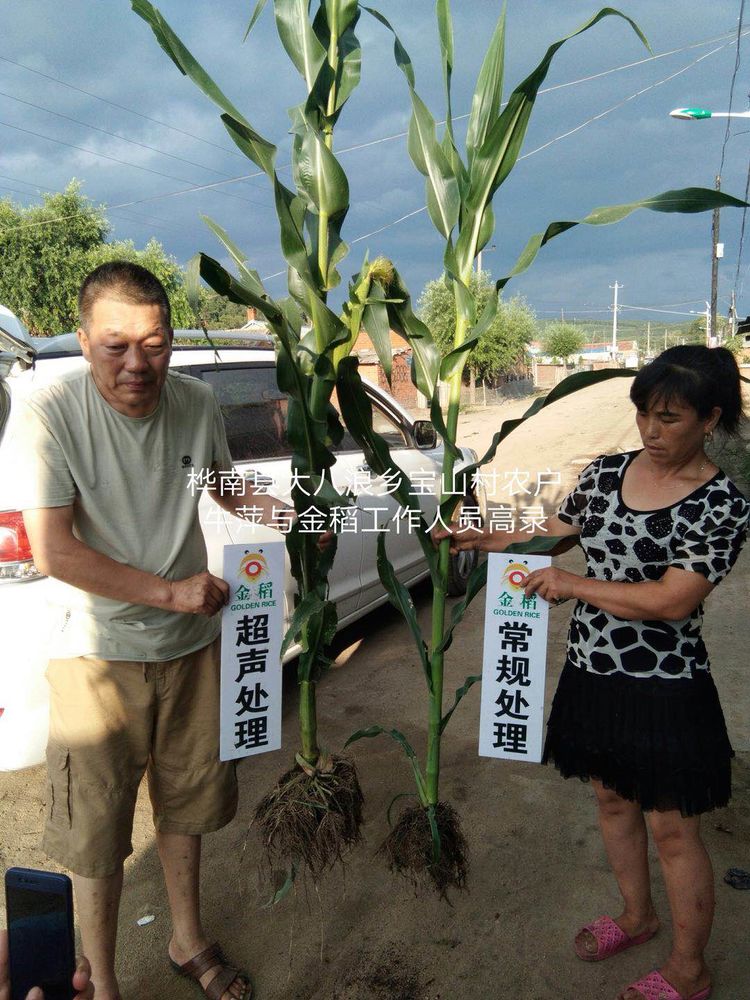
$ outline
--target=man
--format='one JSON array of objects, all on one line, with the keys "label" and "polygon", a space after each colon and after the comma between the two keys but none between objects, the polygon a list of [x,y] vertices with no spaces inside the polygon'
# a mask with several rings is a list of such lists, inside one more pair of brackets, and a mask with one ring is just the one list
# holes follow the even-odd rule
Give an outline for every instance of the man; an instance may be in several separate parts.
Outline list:
[{"label": "man", "polygon": [[[227,583],[207,572],[205,544],[198,521],[198,496],[188,488],[191,471],[212,469],[216,475],[215,501],[232,513],[248,502],[235,477],[221,476],[232,468],[221,416],[210,386],[169,369],[172,339],[169,302],[160,282],[144,268],[122,261],[98,266],[84,281],[79,296],[79,340],[89,367],[31,395],[24,420],[25,483],[24,518],[37,568],[60,583],[61,617],[48,670],[51,695],[50,738],[48,747],[49,801],[44,843],[46,853],[73,872],[84,953],[89,957],[98,999],[121,1000],[115,970],[117,916],[138,785],[147,771],[156,835],[173,921],[169,960],[218,1000],[247,1000],[253,994],[248,976],[228,966],[217,946],[211,946],[199,919],[199,876],[201,835],[229,824],[237,808],[235,766],[218,761],[219,613],[229,594]],[[269,495],[252,495],[268,524],[279,507]]]}]

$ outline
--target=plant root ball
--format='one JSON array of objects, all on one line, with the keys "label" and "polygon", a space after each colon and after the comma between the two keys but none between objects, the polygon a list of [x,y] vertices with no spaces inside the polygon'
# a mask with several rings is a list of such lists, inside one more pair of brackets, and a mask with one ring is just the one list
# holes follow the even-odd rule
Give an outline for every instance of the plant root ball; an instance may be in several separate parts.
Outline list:
[{"label": "plant root ball", "polygon": [[410,880],[416,886],[423,884],[432,885],[442,898],[447,898],[446,891],[450,888],[465,889],[467,873],[467,844],[461,829],[459,816],[452,806],[440,801],[435,808],[435,819],[440,841],[440,857],[437,862],[433,862],[433,838],[427,812],[423,806],[414,806],[403,810],[378,852],[384,855],[391,869]]},{"label": "plant root ball", "polygon": [[261,800],[256,809],[255,822],[259,825],[262,841],[270,864],[304,863],[314,880],[343,858],[343,854],[361,839],[362,810],[364,800],[353,761],[345,757],[333,755],[328,768],[308,773],[296,765],[282,776],[273,790]]}]

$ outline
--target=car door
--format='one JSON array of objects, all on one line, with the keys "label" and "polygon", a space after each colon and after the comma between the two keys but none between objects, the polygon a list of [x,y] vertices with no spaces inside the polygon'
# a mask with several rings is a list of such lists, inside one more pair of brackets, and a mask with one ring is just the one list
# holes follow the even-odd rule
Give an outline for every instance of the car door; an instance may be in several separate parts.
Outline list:
[{"label": "car door", "polygon": [[[286,433],[287,397],[277,388],[275,364],[270,360],[202,366],[199,371],[190,370],[212,386],[223,415],[230,452],[235,468],[265,492],[289,502],[291,482],[290,450]],[[355,611],[359,602],[361,551],[361,540],[358,533],[339,533],[337,553],[330,579],[330,597],[338,603],[339,618],[344,619]],[[205,520],[219,521],[218,536],[234,543],[255,542],[281,538],[280,532],[224,514],[214,503],[215,511],[205,510]],[[287,560],[286,602],[288,616],[293,607],[295,587]],[[344,488],[347,479],[343,468],[351,463],[343,462],[341,467],[333,466],[333,483],[340,489]],[[312,495],[310,505],[314,507],[315,499]],[[204,503],[213,503],[204,497]]]}]

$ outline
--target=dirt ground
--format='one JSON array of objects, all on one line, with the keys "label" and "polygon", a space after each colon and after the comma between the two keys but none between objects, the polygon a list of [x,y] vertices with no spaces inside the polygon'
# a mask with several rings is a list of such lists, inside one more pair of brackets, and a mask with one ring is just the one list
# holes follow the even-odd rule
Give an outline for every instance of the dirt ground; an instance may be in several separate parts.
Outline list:
[{"label": "dirt ground", "polygon": [[[574,957],[570,943],[577,928],[601,912],[616,912],[618,896],[600,842],[590,788],[538,765],[481,759],[477,754],[479,691],[475,686],[455,714],[443,743],[442,795],[460,811],[471,852],[468,892],[452,895],[451,906],[429,894],[416,895],[409,885],[387,872],[373,854],[387,831],[386,808],[394,794],[411,789],[410,771],[401,752],[385,738],[360,742],[353,748],[366,798],[365,843],[352,854],[345,872],[336,871],[316,890],[299,883],[297,895],[268,910],[269,886],[258,874],[256,833],[248,828],[256,802],[288,764],[296,742],[293,682],[287,672],[284,749],[240,764],[241,807],[231,826],[205,840],[203,877],[205,923],[231,956],[253,972],[258,1000],[612,1000],[623,986],[659,963],[668,948],[670,923],[665,894],[654,857],[655,897],[664,927],[653,941],[607,962],[588,966]],[[721,876],[731,866],[750,867],[750,687],[747,683],[746,629],[750,556],[746,551],[731,576],[708,602],[706,637],[735,749],[735,796],[729,808],[704,817],[704,835],[716,867],[717,915],[708,955],[714,978],[716,1000],[742,1000],[750,995],[748,937],[750,894],[725,886]],[[423,747],[426,733],[423,676],[398,613],[387,607],[345,631],[338,639],[338,657],[318,696],[323,741],[334,750],[356,729],[375,722],[402,728],[417,748]],[[549,508],[592,456],[638,445],[625,380],[616,380],[551,407],[509,438],[493,464],[500,474],[494,501],[523,505],[537,500],[507,496],[505,470],[528,471],[533,487],[539,470],[561,471],[561,483],[543,495]],[[120,920],[120,974],[124,998],[150,1000],[199,996],[193,986],[172,976],[166,961],[169,922],[146,798],[140,798]],[[45,796],[43,768],[0,776],[0,863],[49,866],[39,847]],[[471,607],[448,655],[446,691],[451,692],[481,664],[482,598]],[[480,451],[502,420],[521,414],[530,400],[515,400],[502,407],[468,413],[462,420],[462,442]],[[552,610],[547,685],[550,699],[561,667],[570,605]],[[428,588],[421,587],[414,598],[425,624],[430,616]],[[561,564],[573,569],[583,565],[578,551],[562,557]],[[150,913],[156,920],[141,928],[135,921]]]}]

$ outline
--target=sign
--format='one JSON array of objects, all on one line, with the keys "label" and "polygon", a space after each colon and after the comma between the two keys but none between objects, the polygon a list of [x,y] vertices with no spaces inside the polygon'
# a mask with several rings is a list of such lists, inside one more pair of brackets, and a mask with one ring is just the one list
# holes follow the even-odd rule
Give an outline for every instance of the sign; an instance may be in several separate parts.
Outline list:
[{"label": "sign", "polygon": [[285,543],[279,542],[258,543],[256,547],[240,544],[224,545],[223,577],[230,587],[230,598],[222,613],[220,743],[220,759],[225,761],[271,751],[281,748],[282,668],[280,653],[284,627]]},{"label": "sign", "polygon": [[526,597],[523,589],[528,572],[552,565],[550,556],[540,556],[492,553],[488,558],[479,748],[479,755],[517,760],[541,762],[549,603],[536,594]]}]

